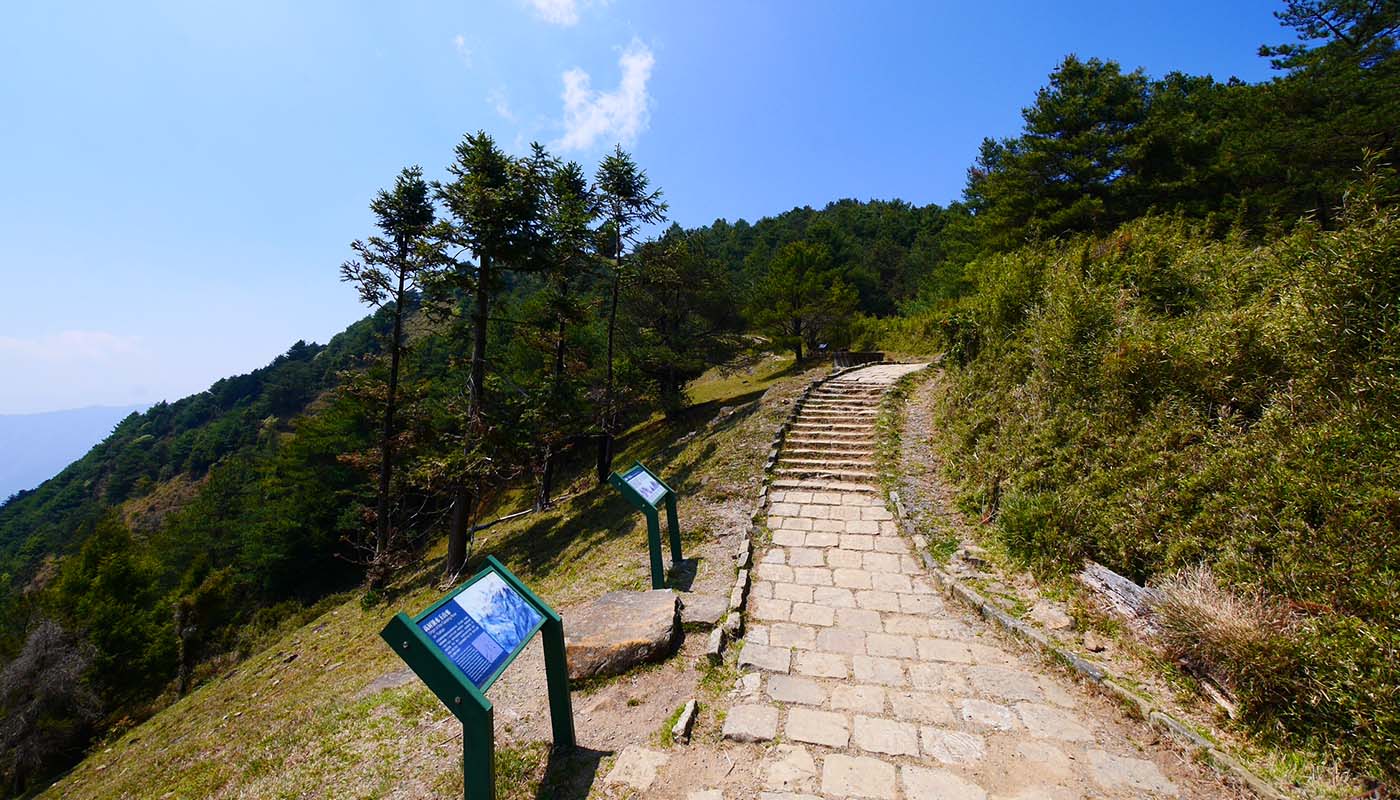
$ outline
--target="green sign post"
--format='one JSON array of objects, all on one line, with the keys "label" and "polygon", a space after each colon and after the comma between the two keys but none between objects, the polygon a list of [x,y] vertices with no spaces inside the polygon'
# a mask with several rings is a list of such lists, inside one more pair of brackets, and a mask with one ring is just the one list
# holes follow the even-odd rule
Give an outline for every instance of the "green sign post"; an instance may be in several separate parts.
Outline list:
[{"label": "green sign post", "polygon": [[624,473],[612,472],[608,481],[615,487],[639,510],[643,512],[647,519],[651,574],[653,590],[665,588],[665,576],[663,564],[659,514],[663,503],[666,510],[672,565],[682,561],[680,533],[677,516],[674,491],[641,463],[637,462]]},{"label": "green sign post", "polygon": [[558,614],[493,557],[488,557],[486,566],[463,585],[412,618],[400,611],[383,629],[380,635],[463,724],[464,796],[470,800],[495,800],[493,706],[484,694],[536,632],[542,633],[554,748],[573,749],[575,740],[562,621]]}]

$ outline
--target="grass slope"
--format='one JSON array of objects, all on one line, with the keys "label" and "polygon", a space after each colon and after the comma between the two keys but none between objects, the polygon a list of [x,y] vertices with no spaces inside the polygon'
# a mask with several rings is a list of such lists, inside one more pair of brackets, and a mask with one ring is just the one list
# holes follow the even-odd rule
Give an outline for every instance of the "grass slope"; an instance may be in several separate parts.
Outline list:
[{"label": "grass slope", "polygon": [[[322,603],[323,612],[302,626],[288,628],[264,650],[212,680],[151,719],[101,746],[42,797],[285,798],[460,797],[460,730],[446,711],[415,678],[401,683],[399,659],[379,640],[378,631],[394,610],[420,610],[441,592],[435,584],[440,547],[416,573],[403,576],[387,603],[364,609],[357,594]],[[768,360],[741,377],[716,371],[695,383],[692,396],[711,398],[675,420],[654,419],[635,428],[623,439],[618,466],[641,458],[664,475],[680,495],[687,550],[746,520],[759,485],[766,446],[800,388],[817,373],[792,370],[791,365]],[[586,482],[571,486],[572,496],[550,508],[479,533],[473,560],[496,555],[567,616],[567,607],[615,588],[647,588],[644,524],[610,488],[587,487]],[[498,719],[498,781],[503,797],[533,797],[544,775],[545,745],[526,732],[517,737]],[[672,681],[671,669],[643,673],[640,680]],[[699,566],[732,575],[732,562]],[[575,688],[575,714],[589,688]]]}]

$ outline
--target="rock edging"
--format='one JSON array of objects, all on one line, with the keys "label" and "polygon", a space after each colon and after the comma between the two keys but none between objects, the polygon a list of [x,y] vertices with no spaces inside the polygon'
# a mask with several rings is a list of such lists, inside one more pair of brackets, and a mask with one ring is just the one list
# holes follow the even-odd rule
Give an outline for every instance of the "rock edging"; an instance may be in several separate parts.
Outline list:
[{"label": "rock edging", "polygon": [[918,556],[940,590],[947,596],[957,600],[975,611],[984,619],[1081,676],[1104,695],[1126,707],[1132,717],[1147,722],[1149,726],[1169,736],[1205,760],[1220,774],[1247,787],[1257,795],[1268,800],[1294,800],[1294,796],[1284,792],[1220,749],[1185,723],[1154,707],[1151,699],[1132,691],[1101,667],[1073,651],[1059,645],[1038,629],[1012,616],[943,568],[927,551],[925,537],[915,532],[897,491],[891,490],[889,497],[899,529],[912,538]]}]

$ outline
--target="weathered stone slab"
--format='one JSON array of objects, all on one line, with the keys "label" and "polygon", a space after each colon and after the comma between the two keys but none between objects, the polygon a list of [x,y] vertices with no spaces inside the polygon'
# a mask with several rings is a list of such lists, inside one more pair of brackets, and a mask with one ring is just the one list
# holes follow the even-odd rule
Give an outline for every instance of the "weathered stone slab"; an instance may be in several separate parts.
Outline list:
[{"label": "weathered stone slab", "polygon": [[804,678],[785,675],[774,675],[768,679],[768,694],[774,701],[811,705],[820,705],[826,701],[826,692],[814,681]]},{"label": "weathered stone slab", "polygon": [[849,740],[849,728],[846,718],[841,714],[804,708],[793,708],[789,711],[785,729],[786,737],[792,740],[822,745],[835,748],[845,747]]},{"label": "weathered stone slab", "polygon": [[789,745],[778,745],[767,757],[763,768],[764,786],[771,791],[784,792],[804,792],[814,790],[816,781],[817,767],[809,751],[805,747]]},{"label": "weathered stone slab", "polygon": [[1039,738],[1086,742],[1094,739],[1093,733],[1075,716],[1061,709],[1050,706],[1028,703],[1020,703],[1016,707],[1023,723],[1031,734]]},{"label": "weathered stone slab", "polygon": [[608,593],[569,613],[565,629],[570,678],[574,680],[620,674],[641,663],[663,658],[671,653],[680,638],[679,598],[669,589],[641,592],[616,591]]},{"label": "weathered stone slab", "polygon": [[960,709],[960,715],[963,720],[972,724],[1007,731],[1016,729],[1017,724],[1015,715],[1010,708],[979,699],[968,699],[963,702]]},{"label": "weathered stone slab", "polygon": [[722,737],[743,742],[758,742],[771,740],[776,736],[778,721],[778,709],[768,705],[749,705],[734,705],[727,713],[722,730]]},{"label": "weathered stone slab", "polygon": [[836,678],[843,679],[849,675],[845,656],[837,654],[809,651],[801,651],[796,654],[794,669],[801,674],[816,677]]},{"label": "weathered stone slab", "polygon": [[625,748],[617,759],[612,769],[605,778],[605,782],[609,784],[621,783],[640,791],[646,791],[656,779],[658,770],[668,762],[669,756],[664,753],[653,751],[634,744]]},{"label": "weathered stone slab", "polygon": [[902,767],[901,775],[905,796],[909,798],[937,798],[941,800],[986,800],[987,794],[981,787],[949,772],[941,770],[910,766]]},{"label": "weathered stone slab", "polygon": [[1095,781],[1106,789],[1125,788],[1139,791],[1146,791],[1169,796],[1178,796],[1179,790],[1175,784],[1168,780],[1152,762],[1146,760],[1127,757],[1118,757],[1101,750],[1090,750],[1087,754],[1091,774]]},{"label": "weathered stone slab", "polygon": [[682,597],[682,625],[697,625],[707,627],[715,627],[728,611],[728,598],[719,595],[686,593]]},{"label": "weathered stone slab", "polygon": [[[837,797],[875,798],[879,800],[890,800],[896,796],[896,770],[894,766],[878,759],[869,757],[855,757],[837,754],[826,757],[823,766],[821,791],[826,794]],[[911,797],[920,797],[911,793]]]},{"label": "weathered stone slab", "polygon": [[919,736],[917,728],[912,724],[876,717],[857,715],[854,721],[852,742],[856,747],[865,751],[893,755],[902,755],[915,756],[919,755]]},{"label": "weathered stone slab", "polygon": [[892,691],[888,694],[894,715],[901,719],[945,725],[953,725],[956,719],[947,698],[930,693],[918,691]]},{"label": "weathered stone slab", "polygon": [[740,669],[750,668],[784,674],[790,669],[791,651],[786,648],[772,647],[765,644],[759,644],[753,641],[753,630],[744,644],[739,656],[738,665]]},{"label": "weathered stone slab", "polygon": [[926,726],[921,731],[924,752],[930,756],[945,764],[961,764],[979,761],[986,753],[986,746],[983,737],[971,733]]},{"label": "weathered stone slab", "polygon": [[850,710],[871,715],[878,715],[884,713],[885,701],[885,690],[878,686],[840,684],[833,688],[831,698],[831,708],[835,710]]},{"label": "weathered stone slab", "polygon": [[980,692],[1011,700],[1037,701],[1043,698],[1039,683],[1035,676],[1025,671],[994,666],[971,666],[967,671],[967,676],[973,687]]}]

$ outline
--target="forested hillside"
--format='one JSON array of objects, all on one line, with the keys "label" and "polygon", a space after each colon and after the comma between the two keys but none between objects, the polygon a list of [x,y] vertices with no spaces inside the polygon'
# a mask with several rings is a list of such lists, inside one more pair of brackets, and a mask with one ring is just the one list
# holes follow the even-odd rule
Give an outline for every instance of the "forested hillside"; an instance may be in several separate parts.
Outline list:
[{"label": "forested hillside", "polygon": [[376,227],[327,260],[373,312],[324,345],[298,343],[267,367],[125,419],[105,441],[54,478],[0,506],[0,772],[6,792],[22,793],[77,760],[96,736],[128,726],[259,647],[260,635],[335,592],[359,588],[366,604],[378,603],[393,576],[445,540],[446,559],[431,568],[449,582],[467,565],[476,529],[503,512],[544,507],[607,476],[618,436],[653,417],[684,415],[695,377],[788,350],[799,359],[846,346],[944,354],[947,378],[938,421],[967,506],[1012,556],[1053,578],[1091,557],[1140,581],[1193,586],[1241,612],[1231,622],[1195,605],[1177,608],[1173,660],[1225,686],[1240,702],[1240,723],[1266,738],[1311,747],[1362,773],[1393,781],[1400,758],[1400,556],[1397,307],[1400,285],[1393,140],[1400,127],[1400,9],[1393,3],[1291,0],[1278,15],[1297,43],[1263,48],[1279,77],[1259,84],[1174,73],[1155,78],[1097,58],[1067,56],[1025,110],[1019,135],[984,141],[961,199],[947,206],[848,200],[687,230],[671,223],[664,195],[621,147],[588,169],[539,147],[511,155],[486,132],[468,134],[440,165],[406,167],[369,201]]}]

